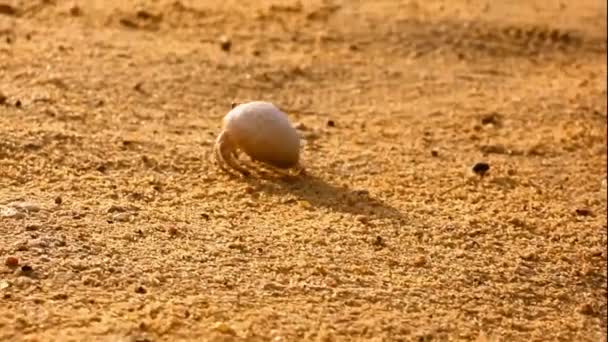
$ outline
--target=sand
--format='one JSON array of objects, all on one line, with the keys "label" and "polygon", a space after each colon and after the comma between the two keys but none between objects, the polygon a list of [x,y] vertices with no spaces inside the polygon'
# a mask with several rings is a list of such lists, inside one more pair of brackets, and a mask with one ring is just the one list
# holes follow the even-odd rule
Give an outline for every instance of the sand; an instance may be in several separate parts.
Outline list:
[{"label": "sand", "polygon": [[[607,228],[606,223],[606,4],[601,1],[425,1],[238,1],[148,0],[106,1],[0,0],[0,291],[0,341],[459,341],[606,341]],[[222,172],[213,159],[212,146],[233,101],[270,100],[288,114],[303,136],[302,159],[309,175],[297,178],[241,177]],[[483,177],[471,171],[481,161],[491,166]]]}]

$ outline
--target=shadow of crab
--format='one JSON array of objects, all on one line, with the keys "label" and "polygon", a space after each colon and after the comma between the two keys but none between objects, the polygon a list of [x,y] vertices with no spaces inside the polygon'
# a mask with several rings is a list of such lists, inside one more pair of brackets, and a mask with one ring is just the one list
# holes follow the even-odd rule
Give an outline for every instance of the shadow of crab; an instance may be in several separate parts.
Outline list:
[{"label": "shadow of crab", "polygon": [[394,220],[401,222],[404,218],[403,214],[397,209],[378,199],[373,198],[366,190],[352,190],[345,187],[338,187],[331,184],[316,176],[310,174],[306,174],[295,176],[273,176],[266,174],[260,178],[247,177],[243,179],[256,191],[264,192],[271,195],[279,197],[287,197],[290,195],[297,197],[297,200],[306,201],[313,207],[324,207],[334,211],[355,215],[364,215],[373,220],[373,218]]}]

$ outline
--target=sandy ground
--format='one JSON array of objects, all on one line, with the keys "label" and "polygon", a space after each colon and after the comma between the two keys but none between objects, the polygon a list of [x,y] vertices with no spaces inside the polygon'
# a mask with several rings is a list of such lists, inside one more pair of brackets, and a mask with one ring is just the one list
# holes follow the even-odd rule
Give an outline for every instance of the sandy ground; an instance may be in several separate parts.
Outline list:
[{"label": "sandy ground", "polygon": [[[606,325],[606,6],[604,1],[433,1],[257,1],[106,1],[0,0],[0,341],[213,341],[398,340],[605,341]],[[221,172],[212,158],[212,146],[232,101],[269,100],[287,112],[303,134],[303,159],[310,176],[295,179],[241,178]],[[470,172],[476,162],[488,162],[491,170],[482,178]]]}]

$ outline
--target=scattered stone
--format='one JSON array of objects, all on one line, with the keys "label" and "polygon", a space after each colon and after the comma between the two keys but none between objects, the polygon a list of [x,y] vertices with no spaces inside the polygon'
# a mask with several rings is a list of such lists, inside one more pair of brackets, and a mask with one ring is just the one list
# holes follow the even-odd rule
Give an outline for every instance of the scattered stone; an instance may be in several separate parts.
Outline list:
[{"label": "scattered stone", "polygon": [[139,28],[139,25],[133,21],[127,18],[121,18],[119,22],[122,25],[129,28],[135,29]]},{"label": "scattered stone", "polygon": [[483,162],[479,162],[475,164],[472,169],[474,173],[483,177],[489,170],[490,169],[490,165],[487,163]]},{"label": "scattered stone", "polygon": [[595,311],[592,305],[588,303],[585,303],[578,308],[579,313],[583,314],[584,315],[594,315],[595,313]]},{"label": "scattered stone", "polygon": [[115,205],[113,204],[105,211],[108,213],[122,213],[138,211],[141,209],[137,207],[132,205],[126,206]]},{"label": "scattered stone", "polygon": [[294,124],[294,127],[298,130],[303,131],[305,131],[309,128],[303,124],[304,123],[298,122]]},{"label": "scattered stone", "polygon": [[235,336],[236,335],[236,331],[231,327],[227,324],[223,322],[219,322],[214,325],[213,330],[218,332],[224,334]]},{"label": "scattered stone", "polygon": [[26,273],[26,274],[29,273],[33,272],[33,267],[29,265],[24,265],[22,266],[21,267],[21,272]]},{"label": "scattered stone", "polygon": [[357,221],[358,221],[363,224],[369,224],[369,218],[367,216],[363,215],[359,215],[356,217]]},{"label": "scattered stone", "polygon": [[50,246],[51,242],[49,239],[40,237],[40,238],[33,239],[28,241],[27,244],[28,247],[37,248],[47,248]]},{"label": "scattered stone", "polygon": [[327,126],[330,127],[335,127],[335,122],[332,120],[328,120],[327,122]]},{"label": "scattered stone", "polygon": [[75,16],[80,16],[82,15],[82,11],[81,8],[76,5],[73,5],[69,10],[70,15]]},{"label": "scattered stone", "polygon": [[11,284],[8,281],[2,280],[0,282],[0,290],[3,290],[9,287],[10,287]]},{"label": "scattered stone", "polygon": [[434,157],[438,157],[439,155],[439,153],[437,149],[432,149],[431,152],[431,156]]},{"label": "scattered stone", "polygon": [[135,293],[140,294],[146,294],[147,292],[147,291],[143,286],[139,286],[135,289]]},{"label": "scattered stone", "polygon": [[17,9],[14,7],[8,4],[0,3],[0,14],[9,16],[13,16],[17,15]]},{"label": "scattered stone", "polygon": [[2,93],[0,93],[0,105],[4,105],[6,102],[8,98],[7,96]]},{"label": "scattered stone", "polygon": [[373,242],[372,244],[380,249],[381,249],[387,246],[384,240],[381,236],[377,236]]},{"label": "scattered stone", "polygon": [[591,210],[586,208],[578,208],[580,209],[576,209],[575,212],[578,216],[582,216],[586,217],[594,215],[593,214]]},{"label": "scattered stone", "polygon": [[62,203],[62,197],[60,196],[56,196],[58,197],[55,197],[54,201],[56,205],[61,205]]},{"label": "scattered stone", "polygon": [[418,256],[413,262],[413,266],[418,267],[422,267],[426,265],[427,263],[427,259],[423,256]]},{"label": "scattered stone", "polygon": [[1,207],[0,208],[0,216],[5,217],[17,218],[21,218],[25,217],[25,213],[19,212],[16,208],[3,206]]},{"label": "scattered stone", "polygon": [[15,103],[15,107],[20,108],[22,104],[20,100],[17,100]]},{"label": "scattered stone", "polygon": [[137,10],[136,16],[140,19],[146,20],[150,20],[157,21],[157,22],[162,20],[162,15],[160,14],[154,14],[145,10],[139,10],[138,12]]},{"label": "scattered stone", "polygon": [[128,212],[123,212],[121,213],[117,213],[112,216],[112,220],[114,221],[121,222],[127,222],[131,220],[133,216],[134,215]]},{"label": "scattered stone", "polygon": [[174,236],[178,234],[178,232],[177,228],[173,227],[170,227],[168,230],[169,235]]},{"label": "scattered stone", "polygon": [[263,285],[263,290],[274,291],[283,291],[285,287],[282,285],[278,283],[274,282],[268,282]]},{"label": "scattered stone", "polygon": [[22,218],[29,214],[33,212],[37,212],[41,210],[41,207],[34,203],[26,202],[13,202],[6,205],[0,205],[0,216],[5,217]]},{"label": "scattered stone", "polygon": [[10,256],[8,257],[7,257],[5,261],[5,265],[9,267],[16,267],[19,265],[19,261],[18,258]]},{"label": "scattered stone", "polygon": [[495,144],[493,145],[484,145],[480,147],[480,151],[485,154],[506,154],[504,155],[512,154],[512,151],[505,146],[501,144]]},{"label": "scattered stone", "polygon": [[302,208],[307,209],[311,209],[312,207],[311,203],[309,201],[305,200],[302,200],[298,201],[298,203]]},{"label": "scattered stone", "polygon": [[[143,88],[143,82],[138,82],[134,85],[133,89],[138,92],[144,94],[146,93],[144,89]],[[130,144],[132,142],[128,141],[126,141],[122,143],[126,146]]]},{"label": "scattered stone", "polygon": [[15,251],[26,251],[28,250],[28,246],[27,241],[23,240],[22,241],[18,241],[13,244],[13,247]]},{"label": "scattered stone", "polygon": [[222,50],[227,52],[231,50],[232,43],[230,39],[226,36],[221,36],[219,39],[220,46]]},{"label": "scattered stone", "polygon": [[40,226],[36,224],[30,224],[25,226],[25,231],[36,231],[40,229]]},{"label": "scattered stone", "polygon": [[521,253],[520,258],[523,260],[531,262],[537,261],[539,260],[539,256],[536,253],[532,252],[526,252],[522,254]]},{"label": "scattered stone", "polygon": [[502,120],[502,116],[495,112],[493,112],[486,115],[481,118],[481,124],[484,125],[492,125],[497,127],[502,125],[501,124]]},{"label": "scattered stone", "polygon": [[28,202],[13,202],[15,203],[11,203],[11,205],[19,210],[22,210],[28,212],[37,212],[41,210],[40,206],[34,203]]},{"label": "scattered stone", "polygon": [[68,295],[64,293],[58,293],[60,294],[56,294],[51,297],[52,300],[64,300],[68,299]]}]

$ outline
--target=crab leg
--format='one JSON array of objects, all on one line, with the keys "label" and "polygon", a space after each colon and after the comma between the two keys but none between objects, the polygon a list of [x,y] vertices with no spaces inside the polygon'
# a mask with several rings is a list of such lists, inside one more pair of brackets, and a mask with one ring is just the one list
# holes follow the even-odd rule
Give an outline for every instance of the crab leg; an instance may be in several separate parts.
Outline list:
[{"label": "crab leg", "polygon": [[250,172],[241,166],[236,163],[233,157],[234,151],[234,146],[230,140],[226,132],[222,132],[217,138],[215,147],[216,153],[216,158],[222,162],[225,162],[228,166],[246,176],[250,174]]}]

